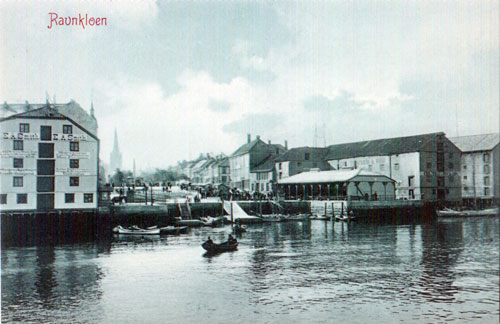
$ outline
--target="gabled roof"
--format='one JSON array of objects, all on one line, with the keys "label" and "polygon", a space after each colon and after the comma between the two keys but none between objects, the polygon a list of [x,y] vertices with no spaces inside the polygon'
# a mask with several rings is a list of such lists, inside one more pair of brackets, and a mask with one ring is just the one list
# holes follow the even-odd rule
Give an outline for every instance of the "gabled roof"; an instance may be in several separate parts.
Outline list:
[{"label": "gabled roof", "polygon": [[373,140],[367,141],[333,145],[329,146],[328,149],[327,159],[331,160],[356,157],[369,156],[376,156],[418,152],[422,151],[438,137],[436,136],[444,136],[445,134],[441,132],[435,133],[412,136]]},{"label": "gabled roof", "polygon": [[260,163],[251,168],[250,172],[254,173],[255,172],[266,172],[273,171],[275,166],[275,161],[272,155],[270,155],[266,158]]},{"label": "gabled roof", "polygon": [[50,103],[38,104],[37,103],[33,104],[27,102],[23,104],[9,104],[5,103],[0,105],[0,118],[7,118],[22,113],[34,111],[43,108],[49,107],[54,109],[58,112],[74,121],[89,132],[97,136],[97,122],[94,116],[86,112],[78,103],[73,100],[64,104],[54,104]]},{"label": "gabled roof", "polygon": [[223,167],[229,167],[229,159],[226,157],[223,158],[218,161],[217,160],[217,165]]},{"label": "gabled roof", "polygon": [[263,141],[258,138],[252,141],[241,146],[230,156],[235,156],[247,153],[251,151],[259,142],[263,144],[265,144]]},{"label": "gabled roof", "polygon": [[353,170],[343,170],[321,171],[313,171],[305,172],[292,176],[282,179],[278,180],[278,184],[301,184],[324,183],[346,182],[347,181],[355,180],[356,177],[371,177],[370,181],[379,182],[394,182],[394,180],[384,175],[379,174],[359,169]]},{"label": "gabled roof", "polygon": [[40,108],[35,109],[15,114],[9,116],[4,118],[0,118],[0,122],[12,119],[21,118],[44,118],[57,119],[68,120],[93,138],[98,140],[97,136],[74,120],[65,115],[60,113],[56,108],[47,105]]},{"label": "gabled roof", "polygon": [[277,162],[288,161],[305,161],[305,153],[310,153],[310,161],[321,161],[325,160],[326,154],[328,153],[328,149],[326,148],[301,147],[293,148],[278,156],[275,161]]},{"label": "gabled roof", "polygon": [[462,152],[486,151],[493,150],[500,142],[500,133],[494,133],[492,134],[484,134],[478,135],[464,136],[449,138]]}]

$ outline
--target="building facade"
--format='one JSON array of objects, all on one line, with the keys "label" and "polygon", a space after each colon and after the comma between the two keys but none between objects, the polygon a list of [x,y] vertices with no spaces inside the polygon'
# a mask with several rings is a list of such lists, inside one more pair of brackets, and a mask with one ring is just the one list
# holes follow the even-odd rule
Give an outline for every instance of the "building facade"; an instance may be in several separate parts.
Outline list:
[{"label": "building facade", "polygon": [[455,137],[449,139],[462,151],[461,160],[462,200],[465,205],[479,208],[500,204],[500,134],[496,133],[494,134],[489,134]]},{"label": "building facade", "polygon": [[460,171],[461,153],[454,143],[447,138],[444,133],[434,133],[421,135],[334,145],[328,147],[327,159],[334,170],[351,169],[360,169],[384,175],[396,181],[396,198],[401,199],[435,201],[457,202],[461,200],[461,184]]},{"label": "building facade", "polygon": [[315,169],[322,171],[331,170],[331,165],[327,162],[326,157],[328,150],[324,148],[298,147],[300,148],[293,148],[287,151],[276,158],[275,167],[278,180],[286,178],[297,174]]},{"label": "building facade", "polygon": [[271,144],[270,142],[266,143],[261,140],[259,135],[253,142],[249,134],[247,138],[247,143],[238,148],[229,158],[231,185],[233,187],[249,191],[251,190],[251,180],[250,173],[253,168],[269,158],[274,158],[285,152],[285,147],[279,144]]},{"label": "building facade", "polygon": [[99,141],[96,135],[88,130],[71,118],[59,112],[56,106],[47,105],[34,109],[28,108],[25,112],[17,113],[0,119],[1,138],[0,181],[0,211],[26,211],[33,210],[42,211],[76,209],[96,209],[98,202],[98,169]]}]

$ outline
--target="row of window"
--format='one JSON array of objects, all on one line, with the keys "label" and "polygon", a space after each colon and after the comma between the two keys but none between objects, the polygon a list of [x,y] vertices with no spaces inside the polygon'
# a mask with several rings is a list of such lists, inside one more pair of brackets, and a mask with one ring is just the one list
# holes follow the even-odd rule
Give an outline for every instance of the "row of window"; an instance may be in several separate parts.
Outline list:
[{"label": "row of window", "polygon": [[[20,194],[17,194],[16,201],[17,204],[27,204],[28,202],[28,195],[24,193]],[[75,203],[75,194],[73,193],[66,193],[65,196],[65,203]],[[84,203],[93,203],[93,193],[84,193],[83,200]],[[7,194],[0,194],[0,204],[7,204]]]},{"label": "row of window", "polygon": [[[24,141],[22,140],[13,140],[13,150],[18,151],[23,151],[24,149]],[[69,145],[70,151],[77,152],[79,151],[79,142],[70,142]],[[39,144],[44,144],[42,143],[41,143]]]},{"label": "row of window", "polygon": [[[484,194],[485,196],[489,196],[491,193],[491,192],[490,188],[486,187],[484,189]],[[472,188],[465,186],[463,187],[464,191],[468,191]]]},{"label": "row of window", "polygon": [[260,185],[258,184],[252,183],[252,191],[259,191],[260,188],[260,191],[269,191],[270,189],[270,184],[268,183],[261,183]]},{"label": "row of window", "polygon": [[[23,182],[24,177],[22,176],[14,176],[13,179],[13,187],[22,187],[24,186]],[[69,180],[69,185],[74,187],[75,186],[79,186],[79,177],[70,177]],[[53,177],[41,177],[38,179],[43,179],[48,178],[53,179]]]},{"label": "row of window", "polygon": [[[24,168],[24,159],[22,158],[14,158],[13,161],[13,168]],[[79,160],[77,159],[70,159],[69,162],[69,167],[73,169],[75,169],[79,168]]]},{"label": "row of window", "polygon": [[[29,133],[30,131],[30,124],[28,123],[20,123],[19,126],[19,132],[22,133]],[[73,134],[73,132],[72,125],[63,125],[63,134]],[[51,129],[51,126],[41,126],[42,127],[41,130],[45,130],[44,129],[43,127],[50,127]],[[42,131],[41,132],[42,134]]]}]

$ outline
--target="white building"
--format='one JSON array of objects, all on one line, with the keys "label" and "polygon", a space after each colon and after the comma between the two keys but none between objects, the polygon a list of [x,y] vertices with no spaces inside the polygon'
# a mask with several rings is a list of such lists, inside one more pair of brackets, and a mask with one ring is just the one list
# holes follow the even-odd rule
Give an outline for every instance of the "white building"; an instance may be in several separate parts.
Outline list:
[{"label": "white building", "polygon": [[[74,116],[93,127],[93,133],[72,118],[60,112],[67,105],[15,105],[9,106],[4,104],[0,121],[1,142],[0,177],[0,211],[90,209],[97,209],[98,199],[98,169],[99,141],[96,135],[97,125],[93,117],[86,117],[79,111]],[[19,106],[24,106],[24,112],[19,111]],[[78,105],[72,101],[69,105]]]},{"label": "white building", "polygon": [[472,206],[475,204],[482,206],[489,206],[494,203],[498,204],[500,200],[500,134],[496,133],[494,134],[489,134],[455,137],[449,139],[462,151],[461,160],[462,194],[462,199],[465,204]]}]

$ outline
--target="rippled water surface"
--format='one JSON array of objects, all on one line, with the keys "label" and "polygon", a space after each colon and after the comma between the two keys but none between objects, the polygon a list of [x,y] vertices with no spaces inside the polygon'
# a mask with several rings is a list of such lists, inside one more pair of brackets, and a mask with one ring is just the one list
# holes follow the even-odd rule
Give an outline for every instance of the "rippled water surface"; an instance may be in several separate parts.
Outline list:
[{"label": "rippled water surface", "polygon": [[499,323],[499,217],[490,218],[441,220],[426,224],[399,225],[347,224],[318,221],[249,225],[248,232],[239,237],[239,250],[211,257],[205,256],[200,244],[210,234],[215,241],[223,241],[230,232],[231,227],[192,229],[188,234],[158,238],[118,237],[103,243],[7,248],[3,248],[1,262],[2,322],[37,323],[45,322],[56,323],[399,323]]}]

